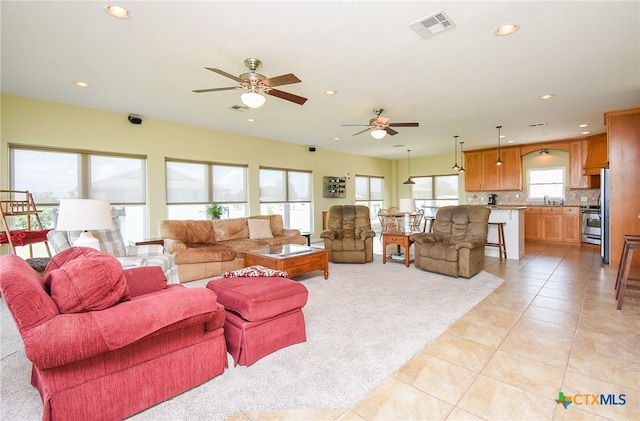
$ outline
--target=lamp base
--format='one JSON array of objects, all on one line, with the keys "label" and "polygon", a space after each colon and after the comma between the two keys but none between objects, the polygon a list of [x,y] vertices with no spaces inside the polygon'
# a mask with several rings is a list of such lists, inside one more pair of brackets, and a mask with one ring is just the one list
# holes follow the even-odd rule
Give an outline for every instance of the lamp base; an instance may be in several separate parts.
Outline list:
[{"label": "lamp base", "polygon": [[73,247],[87,247],[95,249],[100,251],[100,247],[99,240],[94,237],[90,231],[84,231],[73,243]]}]

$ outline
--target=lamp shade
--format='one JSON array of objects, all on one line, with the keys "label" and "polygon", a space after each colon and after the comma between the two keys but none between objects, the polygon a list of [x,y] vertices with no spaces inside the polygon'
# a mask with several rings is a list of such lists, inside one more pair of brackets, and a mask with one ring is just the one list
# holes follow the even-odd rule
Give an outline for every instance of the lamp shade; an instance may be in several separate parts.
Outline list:
[{"label": "lamp shade", "polygon": [[399,201],[399,212],[404,213],[415,213],[416,211],[415,199],[410,198],[406,198],[402,199],[402,197]]},{"label": "lamp shade", "polygon": [[88,231],[95,230],[113,229],[113,225],[111,214],[110,202],[108,201],[93,199],[61,199],[56,226],[56,230],[67,231],[84,231],[77,240],[73,241],[73,246],[80,247],[90,247],[100,251],[99,241]]}]

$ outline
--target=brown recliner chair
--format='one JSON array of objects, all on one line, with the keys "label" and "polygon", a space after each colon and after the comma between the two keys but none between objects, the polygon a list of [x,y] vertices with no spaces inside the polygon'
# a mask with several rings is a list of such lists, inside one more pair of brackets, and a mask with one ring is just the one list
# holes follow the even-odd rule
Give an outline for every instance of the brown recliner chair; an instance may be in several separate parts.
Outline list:
[{"label": "brown recliner chair", "polygon": [[330,207],[328,215],[327,228],[319,236],[324,239],[324,246],[329,252],[329,260],[335,263],[364,263],[373,261],[373,239],[376,233],[371,229],[370,212],[368,207],[359,205],[338,205]]},{"label": "brown recliner chair", "polygon": [[451,276],[470,278],[479,272],[483,268],[485,247],[488,231],[488,221],[491,210],[487,206],[474,205],[445,206],[438,210],[433,226],[433,233],[414,233],[409,238],[414,242],[415,252],[415,266],[421,269]]}]

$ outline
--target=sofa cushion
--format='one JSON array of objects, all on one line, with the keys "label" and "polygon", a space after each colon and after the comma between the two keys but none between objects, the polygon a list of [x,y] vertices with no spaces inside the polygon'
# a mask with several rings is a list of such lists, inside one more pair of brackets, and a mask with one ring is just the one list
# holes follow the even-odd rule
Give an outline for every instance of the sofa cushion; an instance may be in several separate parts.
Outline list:
[{"label": "sofa cushion", "polygon": [[290,279],[278,277],[234,277],[210,281],[206,287],[216,292],[219,301],[225,308],[238,314],[247,321],[258,321],[271,318],[291,310],[303,307],[307,303],[308,292],[305,286]]},{"label": "sofa cushion", "polygon": [[212,221],[213,228],[215,239],[218,242],[244,238],[249,238],[249,230],[247,222],[247,218],[231,218],[233,219],[217,220]]},{"label": "sofa cushion", "polygon": [[267,219],[248,219],[247,221],[249,232],[249,239],[262,239],[273,238],[270,225],[270,221]]},{"label": "sofa cushion", "polygon": [[186,250],[176,252],[174,255],[174,260],[175,264],[205,263],[210,262],[216,262],[233,261],[236,257],[236,252],[228,247],[223,245],[213,244],[208,245],[204,244],[189,244]]},{"label": "sofa cushion", "polygon": [[215,240],[212,221],[206,220],[162,220],[159,229],[161,238],[166,239],[178,240],[184,243],[193,244],[199,243],[202,244],[214,244]]},{"label": "sofa cushion", "polygon": [[227,278],[238,277],[281,277],[288,278],[288,273],[284,271],[277,270],[258,265],[255,265],[233,271],[224,272],[223,277]]},{"label": "sofa cushion", "polygon": [[53,257],[44,273],[45,285],[49,290],[53,299],[61,313],[79,313],[106,309],[120,302],[129,300],[130,296],[125,274],[121,264],[115,257],[90,248],[78,247],[71,247]]},{"label": "sofa cushion", "polygon": [[131,297],[134,297],[166,289],[167,285],[167,279],[160,267],[156,266],[148,266],[144,267],[137,267],[123,270],[125,275],[129,291]]}]

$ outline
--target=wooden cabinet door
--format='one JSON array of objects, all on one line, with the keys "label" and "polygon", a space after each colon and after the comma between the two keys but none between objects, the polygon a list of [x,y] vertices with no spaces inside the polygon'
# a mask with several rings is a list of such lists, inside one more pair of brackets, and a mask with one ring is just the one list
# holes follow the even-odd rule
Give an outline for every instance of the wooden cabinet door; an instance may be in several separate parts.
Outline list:
[{"label": "wooden cabinet door", "polygon": [[541,220],[541,240],[553,242],[563,242],[563,219],[562,208],[554,207],[544,207],[540,210],[542,211]]},{"label": "wooden cabinet door", "polygon": [[482,177],[482,152],[464,152],[465,159],[464,163],[465,169],[464,178],[465,176],[465,191],[481,191],[483,182]]},{"label": "wooden cabinet door", "polygon": [[576,207],[567,207],[562,209],[563,221],[563,240],[568,243],[579,244],[581,243],[581,217],[580,208]]},{"label": "wooden cabinet door", "polygon": [[500,166],[495,164],[498,158],[498,149],[493,150],[487,150],[482,152],[482,175],[483,183],[482,190],[500,190]]},{"label": "wooden cabinet door", "polygon": [[499,167],[500,175],[500,179],[499,186],[501,190],[521,190],[522,170],[522,165],[520,151],[520,147],[512,148],[503,149],[501,152],[501,158],[504,164]]},{"label": "wooden cabinet door", "polygon": [[537,208],[530,207],[525,209],[525,240],[541,240],[540,208]]},{"label": "wooden cabinet door", "polygon": [[587,152],[587,139],[570,142],[570,157],[569,155],[570,163],[570,174],[569,187],[576,189],[588,188],[589,177],[584,175],[584,168]]}]

